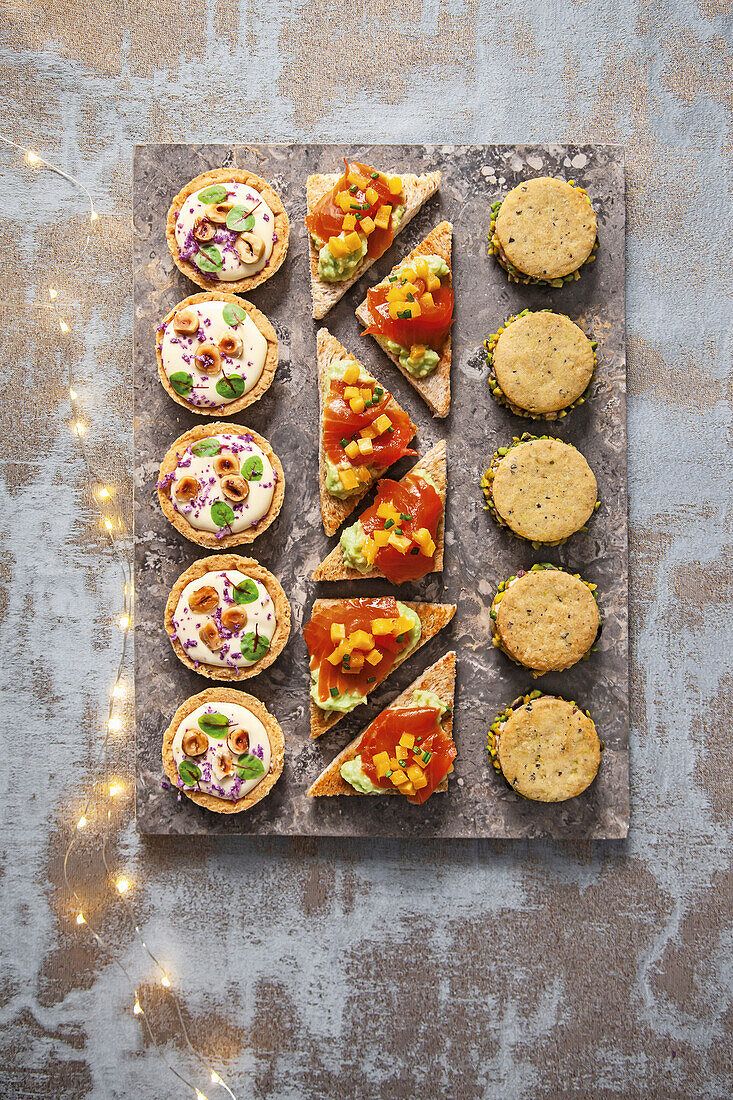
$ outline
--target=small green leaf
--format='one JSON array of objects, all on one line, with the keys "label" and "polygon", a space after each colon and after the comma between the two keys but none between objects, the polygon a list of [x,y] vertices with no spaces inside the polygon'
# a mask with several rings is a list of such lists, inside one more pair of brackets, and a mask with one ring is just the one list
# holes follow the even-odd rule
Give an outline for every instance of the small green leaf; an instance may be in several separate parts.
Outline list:
[{"label": "small green leaf", "polygon": [[245,386],[244,379],[240,376],[235,374],[220,378],[215,387],[217,393],[223,398],[233,400],[241,397],[244,393]]},{"label": "small green leaf", "polygon": [[231,230],[238,233],[250,231],[255,226],[255,218],[244,207],[238,206],[233,206],[227,215],[226,220],[226,227]]},{"label": "small green leaf", "polygon": [[228,304],[224,306],[222,313],[223,320],[230,326],[235,327],[240,323],[245,321],[247,316],[246,312],[240,305]]},{"label": "small green leaf", "polygon": [[210,512],[212,521],[219,527],[224,527],[229,525],[235,520],[235,513],[229,505],[222,501],[216,501],[211,507]]},{"label": "small green leaf", "polygon": [[262,460],[257,456],[251,456],[244,464],[242,468],[242,475],[249,481],[258,481],[262,477],[264,470]]},{"label": "small green leaf", "polygon": [[219,203],[227,200],[227,188],[222,184],[216,184],[202,190],[198,195],[199,200],[206,205]]},{"label": "small green leaf", "polygon": [[176,393],[183,397],[187,397],[191,393],[193,385],[193,378],[187,371],[177,371],[169,376],[169,382]]},{"label": "small green leaf", "polygon": [[190,760],[185,759],[178,764],[178,773],[183,782],[188,786],[192,786],[201,779],[202,774],[200,768]]},{"label": "small green leaf", "polygon": [[199,269],[204,272],[217,273],[223,268],[223,261],[221,253],[215,245],[199,245],[199,251],[194,258],[194,262]]},{"label": "small green leaf", "polygon": [[255,755],[248,753],[239,755],[236,766],[236,772],[239,778],[245,780],[250,780],[255,779],[263,775],[265,771],[263,762]]},{"label": "small green leaf", "polygon": [[218,712],[204,714],[198,718],[198,726],[205,734],[216,739],[222,739],[226,736],[229,724],[229,719],[224,715]]},{"label": "small green leaf", "polygon": [[217,440],[213,438],[206,438],[192,445],[191,449],[193,454],[199,457],[212,457],[220,452],[221,446]]},{"label": "small green leaf", "polygon": [[254,602],[258,597],[258,589],[256,583],[251,579],[247,577],[234,586],[232,590],[232,596],[235,603],[240,604],[248,604]]},{"label": "small green leaf", "polygon": [[268,639],[262,635],[251,632],[244,635],[242,639],[241,646],[242,656],[248,661],[255,662],[261,659],[268,651],[270,647],[270,643]]}]

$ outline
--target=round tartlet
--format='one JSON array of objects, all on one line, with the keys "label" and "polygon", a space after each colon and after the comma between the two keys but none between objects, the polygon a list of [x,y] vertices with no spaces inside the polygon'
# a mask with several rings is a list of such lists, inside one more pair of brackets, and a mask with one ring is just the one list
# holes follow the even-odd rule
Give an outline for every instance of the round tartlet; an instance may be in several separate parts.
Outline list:
[{"label": "round tartlet", "polygon": [[[171,524],[190,541],[210,549],[220,550],[251,543],[271,525],[279,514],[284,498],[285,482],[282,464],[267,440],[252,430],[240,425],[225,423],[214,423],[197,426],[182,434],[170,447],[161,464],[157,486],[159,501],[164,514]],[[272,470],[274,483],[268,509],[256,522],[239,531],[231,531],[224,535],[194,527],[171,498],[173,485],[181,459],[187,462],[186,451],[197,443],[218,436],[229,436],[241,441],[241,445],[252,445],[266,457]],[[225,530],[227,525],[222,525],[219,530]]]},{"label": "round tartlet", "polygon": [[528,669],[535,678],[551,671],[564,671],[589,655],[597,639],[601,623],[600,613],[594,593],[597,586],[550,563],[537,563],[527,572],[520,571],[499,585],[490,610],[493,645],[500,649],[514,662]]},{"label": "round tartlet", "polygon": [[[289,240],[289,220],[281,199],[266,181],[250,171],[233,168],[212,169],[196,177],[184,186],[174,198],[168,211],[166,233],[167,242],[174,261],[181,272],[192,281],[205,290],[223,286],[228,293],[245,293],[264,282],[277,272],[284,260],[287,253]],[[219,185],[240,185],[257,193],[269,209],[267,226],[272,214],[272,249],[262,268],[238,279],[225,280],[218,278],[215,272],[206,273],[198,268],[182,252],[177,235],[177,227],[180,221],[179,216],[184,207],[184,203],[198,192]],[[195,249],[195,243],[189,234],[189,245]],[[216,236],[227,236],[232,231],[228,230]],[[215,237],[212,241],[202,243],[217,244]],[[195,202],[191,204],[198,209]]]},{"label": "round tartlet", "polygon": [[574,703],[535,691],[516,700],[499,714],[490,728],[488,742],[492,764],[518,794],[527,799],[546,803],[566,801],[583,793],[596,778],[600,762],[601,746],[593,720]]},{"label": "round tartlet", "polygon": [[598,506],[596,478],[583,455],[572,445],[551,437],[534,437],[525,433],[521,438],[515,438],[512,444],[496,451],[481,483],[486,499],[486,506],[497,523],[515,535],[535,545],[558,545],[583,528]]},{"label": "round tartlet", "polygon": [[[278,342],[275,330],[265,315],[248,301],[222,291],[211,291],[190,296],[177,304],[163,320],[156,333],[156,354],[159,378],[168,395],[180,405],[200,415],[217,416],[236,414],[261,398],[273,381],[278,363]],[[218,303],[246,313],[248,321],[254,326],[264,342],[262,366],[259,375],[250,387],[237,397],[221,397],[219,403],[208,404],[189,399],[185,394],[186,386],[174,387],[172,381],[180,371],[175,370],[169,375],[165,368],[165,340],[177,314],[185,310],[200,313],[202,307],[210,313],[213,307],[206,307],[205,303]],[[221,351],[222,365],[226,360],[227,366],[215,376],[199,370],[195,363],[195,344],[205,349],[207,342],[201,334],[212,327],[210,323],[205,329],[202,324],[197,333],[189,335],[174,333],[171,338],[185,348],[182,353],[189,361],[182,373],[186,373],[195,386],[205,384],[209,380],[224,387],[225,372],[247,383],[246,370],[242,369],[241,356],[230,356]],[[224,332],[240,338],[237,329],[242,322],[231,328],[223,320],[215,326]]]},{"label": "round tartlet", "polygon": [[517,415],[532,419],[554,420],[565,416],[569,410],[583,403],[597,363],[595,342],[591,341],[580,328],[565,315],[546,310],[535,312],[526,311],[511,317],[485,343],[488,364],[490,368],[489,387],[494,399]]},{"label": "round tartlet", "polygon": [[521,183],[511,190],[504,199],[493,204],[489,238],[491,252],[506,271],[511,282],[560,286],[566,281],[579,279],[581,267],[594,259],[597,246],[597,218],[586,192],[573,181],[568,182],[551,177],[538,177]]},{"label": "round tartlet", "polygon": [[[164,625],[174,650],[181,662],[202,676],[221,681],[240,681],[257,675],[272,664],[283,650],[289,638],[291,621],[291,608],[286,595],[278,579],[254,559],[232,554],[213,555],[197,560],[182,573],[171,590],[165,609]],[[274,620],[272,634],[262,633],[269,643],[265,653],[248,664],[233,662],[229,665],[207,664],[206,660],[192,659],[181,640],[181,623],[175,620],[177,608],[186,588],[195,581],[202,581],[201,587],[212,587],[215,583],[227,592],[226,597],[220,594],[215,608],[208,612],[187,610],[195,631],[204,624],[213,623],[229,648],[232,640],[240,647],[237,651],[241,656],[243,630],[228,630],[221,617],[223,605],[225,613],[233,607],[243,608],[249,617],[250,603],[257,603],[264,619],[270,614]],[[230,580],[222,585],[222,573],[237,574],[254,582],[259,594],[252,599],[249,592],[246,600],[230,590],[234,587]],[[264,589],[272,610],[262,606],[259,589]],[[251,620],[244,625],[251,628]]]},{"label": "round tartlet", "polygon": [[[266,797],[281,775],[284,763],[284,734],[278,722],[258,699],[238,689],[218,687],[208,689],[187,699],[178,709],[163,736],[162,757],[165,770],[173,786],[198,805],[213,812],[226,814],[237,813],[251,808]],[[178,730],[194,712],[203,707],[211,707],[215,711],[220,704],[228,704],[246,709],[264,728],[270,747],[269,768],[253,788],[241,798],[229,799],[185,785],[180,778],[174,752],[174,742]],[[220,743],[209,740],[211,748]]]}]

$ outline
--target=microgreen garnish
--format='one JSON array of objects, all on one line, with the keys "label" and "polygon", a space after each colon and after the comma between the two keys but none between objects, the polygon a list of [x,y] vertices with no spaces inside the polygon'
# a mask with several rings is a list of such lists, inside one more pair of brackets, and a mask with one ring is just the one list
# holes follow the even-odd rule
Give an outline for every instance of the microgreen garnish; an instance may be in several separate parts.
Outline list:
[{"label": "microgreen garnish", "polygon": [[211,507],[210,512],[212,521],[218,527],[225,527],[230,525],[235,519],[235,513],[229,505],[222,501],[216,501]]},{"label": "microgreen garnish", "polygon": [[258,596],[258,587],[252,579],[247,577],[232,587],[232,598],[236,604],[248,604],[254,602]]},{"label": "microgreen garnish", "polygon": [[227,303],[224,307],[222,313],[223,320],[230,326],[235,327],[240,323],[245,321],[247,316],[246,312],[241,306]]},{"label": "microgreen garnish", "polygon": [[223,268],[223,261],[221,253],[217,247],[213,245],[198,244],[199,253],[194,258],[194,262],[200,271],[211,273],[217,273]]},{"label": "microgreen garnish", "polygon": [[237,233],[250,231],[255,226],[255,219],[253,215],[243,207],[239,206],[233,206],[227,215],[225,224],[227,228]]},{"label": "microgreen garnish", "polygon": [[188,397],[192,390],[193,384],[193,378],[188,372],[182,371],[177,371],[169,376],[169,382],[176,393],[183,397]]},{"label": "microgreen garnish", "polygon": [[260,660],[268,651],[270,647],[270,641],[256,631],[245,634],[242,639],[241,646],[242,655],[247,661],[252,662]]},{"label": "microgreen garnish", "polygon": [[244,753],[239,755],[235,766],[237,775],[240,779],[247,780],[255,779],[264,774],[265,770],[263,762],[255,755],[248,753]]},{"label": "microgreen garnish", "polygon": [[198,457],[212,457],[219,453],[221,446],[219,442],[213,438],[207,438],[199,441],[191,446],[192,453]]},{"label": "microgreen garnish", "polygon": [[213,738],[221,740],[226,736],[229,724],[229,719],[224,715],[218,712],[202,714],[198,720],[198,726],[204,733]]},{"label": "microgreen garnish", "polygon": [[225,201],[228,193],[226,187],[222,184],[216,184],[210,186],[199,192],[198,197],[201,202],[207,205],[216,204]]},{"label": "microgreen garnish", "polygon": [[244,379],[239,375],[225,375],[217,381],[215,388],[216,392],[225,399],[235,399],[240,397],[244,394],[245,386]]},{"label": "microgreen garnish", "polygon": [[257,456],[251,456],[244,464],[242,468],[242,474],[247,481],[258,481],[262,477],[264,470],[262,460]]},{"label": "microgreen garnish", "polygon": [[189,760],[183,760],[178,765],[178,774],[186,786],[194,786],[201,778],[202,774],[200,769],[196,764]]}]

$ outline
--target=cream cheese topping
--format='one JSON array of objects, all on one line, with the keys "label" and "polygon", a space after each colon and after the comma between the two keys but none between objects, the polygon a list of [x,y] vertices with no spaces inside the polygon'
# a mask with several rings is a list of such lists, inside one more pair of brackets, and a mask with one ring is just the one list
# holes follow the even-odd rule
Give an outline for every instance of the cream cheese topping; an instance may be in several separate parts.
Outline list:
[{"label": "cream cheese topping", "polygon": [[[238,703],[218,702],[201,706],[185,718],[174,735],[171,747],[178,775],[175,785],[188,791],[206,793],[230,800],[240,799],[254,789],[269,772],[271,761],[271,746],[266,728],[256,715]],[[194,731],[207,737],[208,746],[202,755],[190,756],[183,752],[183,739],[186,734]],[[230,746],[230,732],[237,729],[245,730],[248,740],[247,752],[240,752]],[[206,724],[207,715],[219,715],[229,720],[227,724]],[[206,728],[202,729],[201,718]]]},{"label": "cream cheese topping", "polygon": [[[173,614],[174,637],[178,640],[190,660],[215,667],[239,669],[253,667],[268,651],[277,626],[275,607],[267,590],[262,583],[235,569],[207,573],[187,585],[181,594]],[[203,587],[216,589],[219,599],[217,607],[210,611],[194,611],[189,604],[190,598]],[[200,631],[207,624],[213,624],[218,634],[217,648],[212,648],[201,639]],[[232,630],[226,612],[235,607],[247,620]]]},{"label": "cream cheese topping", "polygon": [[[267,513],[272,502],[276,481],[276,474],[268,458],[249,435],[222,434],[209,436],[190,445],[180,459],[171,479],[171,502],[174,508],[194,528],[224,537],[229,534],[241,532],[257,524]],[[239,503],[226,496],[222,487],[222,477],[218,474],[214,464],[220,456],[230,456],[236,461],[236,475],[244,478],[248,486],[247,498]],[[191,500],[183,499],[176,494],[183,478],[195,478],[198,484],[196,494]],[[215,445],[216,454],[207,454]]]},{"label": "cream cheese topping", "polygon": [[[216,225],[216,231],[211,239],[199,245],[192,234],[196,220],[206,216],[206,204],[199,197],[204,188],[190,195],[184,202],[176,217],[175,236],[181,258],[187,260],[202,271],[205,277],[215,281],[229,282],[247,278],[262,270],[270,258],[276,237],[275,216],[263,197],[253,188],[240,182],[226,182],[227,201],[247,211],[254,219],[254,224],[249,231],[264,242],[264,251],[257,261],[252,263],[244,262],[234,246],[236,234],[224,225]],[[210,245],[218,250],[222,263],[221,268],[216,271],[198,267],[197,258],[205,255]]]},{"label": "cream cheese topping", "polygon": [[[217,407],[237,399],[250,391],[261,378],[267,353],[267,341],[248,314],[233,327],[224,320],[223,312],[228,303],[220,301],[208,301],[186,306],[186,311],[197,314],[200,321],[198,331],[191,335],[181,335],[174,330],[174,317],[163,328],[161,355],[163,369],[168,377],[182,373],[190,379],[191,387],[188,393],[188,382],[182,391],[173,386],[190,404],[206,407]],[[197,358],[198,349],[203,345],[218,346],[223,337],[234,337],[241,341],[241,351],[236,356],[221,352],[221,368],[214,376],[199,369]],[[227,378],[233,378],[232,384],[228,383]]]}]

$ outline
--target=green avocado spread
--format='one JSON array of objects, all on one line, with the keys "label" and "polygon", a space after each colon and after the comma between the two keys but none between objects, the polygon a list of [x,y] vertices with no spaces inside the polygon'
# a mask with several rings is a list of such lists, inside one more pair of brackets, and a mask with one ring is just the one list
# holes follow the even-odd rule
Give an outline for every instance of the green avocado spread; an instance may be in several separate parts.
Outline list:
[{"label": "green avocado spread", "polygon": [[366,237],[362,237],[360,248],[342,257],[335,258],[331,252],[327,241],[319,250],[318,273],[320,279],[325,282],[332,283],[343,281],[351,277],[367,253],[368,242]]},{"label": "green avocado spread", "polygon": [[[330,495],[343,500],[361,491],[361,485],[351,491],[346,491],[343,486],[338,474],[338,468],[325,453],[323,457],[326,475],[326,488]],[[326,371],[328,379],[342,380],[347,366],[351,365],[355,360],[335,360],[330,362]],[[355,385],[370,378],[367,374],[362,374]]]},{"label": "green avocado spread", "polygon": [[340,539],[340,544],[344,560],[347,566],[366,574],[372,568],[364,556],[363,549],[365,534],[361,523],[358,519],[354,524],[344,530]]},{"label": "green avocado spread", "polygon": [[[340,768],[341,777],[360,793],[367,794],[385,794],[389,792],[389,788],[381,788],[373,784],[361,768],[361,758],[358,754],[353,760],[344,763]],[[439,710],[441,719],[450,708],[433,692],[417,690],[412,695],[411,707],[433,707]]]},{"label": "green avocado spread", "polygon": [[[313,701],[321,710],[328,712],[337,711],[341,713],[347,713],[366,701],[366,696],[354,691],[341,692],[335,697],[330,697],[324,701],[320,700],[318,696],[318,671],[311,668],[311,679],[310,694]],[[408,644],[401,655],[401,659],[405,659],[419,643],[422,630],[420,618],[411,608],[397,600],[397,606],[399,614],[410,619],[412,624],[408,633]]]}]

